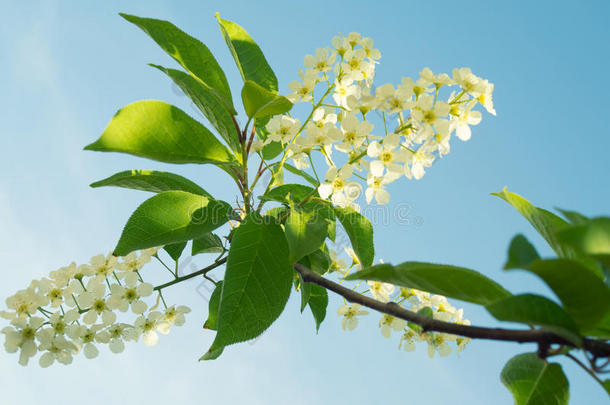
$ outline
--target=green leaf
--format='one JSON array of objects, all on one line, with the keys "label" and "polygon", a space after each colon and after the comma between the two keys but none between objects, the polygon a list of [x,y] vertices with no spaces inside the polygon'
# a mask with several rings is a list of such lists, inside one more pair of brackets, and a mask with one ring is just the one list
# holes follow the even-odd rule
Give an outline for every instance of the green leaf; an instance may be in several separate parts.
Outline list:
[{"label": "green leaf", "polygon": [[158,193],[166,191],[178,190],[211,197],[205,190],[190,180],[179,175],[167,172],[148,170],[129,170],[120,172],[102,180],[90,184],[90,187],[94,188],[106,186],[112,186]]},{"label": "green leaf", "polygon": [[605,257],[610,257],[610,218],[606,217],[600,217],[592,219],[586,223],[570,227],[563,230],[558,233],[559,240],[573,247],[578,251],[588,255]]},{"label": "green leaf", "polygon": [[298,169],[295,167],[287,163],[284,163],[283,167],[290,172],[297,175],[301,177],[311,184],[315,187],[317,188],[319,184],[315,178],[314,178],[310,175],[302,170]]},{"label": "green leaf", "polygon": [[[301,314],[307,306],[310,296],[311,288],[311,283],[304,282],[302,276],[299,274],[295,281],[295,286],[301,293],[301,301],[300,308]],[[306,265],[304,266],[309,267],[309,264],[306,258],[302,258],[300,263]]]},{"label": "green leaf", "polygon": [[232,114],[236,114],[233,104],[231,92],[225,74],[208,48],[203,43],[187,34],[168,21],[146,18],[120,13],[123,18],[139,27],[147,34],[169,55],[174,59],[190,74],[203,84],[213,90],[218,98],[228,109]]},{"label": "green leaf", "polygon": [[174,261],[178,261],[184,250],[186,246],[187,242],[186,241],[177,243],[172,244],[164,245],[164,249]]},{"label": "green leaf", "polygon": [[510,244],[507,261],[503,268],[506,269],[521,268],[540,258],[538,253],[535,248],[522,234],[517,234],[512,240]]},{"label": "green leaf", "polygon": [[514,193],[507,192],[506,188],[500,193],[491,193],[500,197],[517,209],[534,227],[549,244],[559,257],[573,259],[580,261],[588,271],[592,272],[601,278],[604,278],[603,272],[594,260],[581,254],[571,246],[564,243],[558,238],[558,232],[571,226],[566,221],[554,214],[541,208],[536,208],[532,204],[522,197]]},{"label": "green leaf", "polygon": [[182,191],[166,191],[158,194],[145,201],[136,209],[127,222],[114,252],[115,256],[123,256],[135,250],[182,242],[201,237],[205,234],[227,222],[232,212],[231,206],[225,202],[211,199],[207,197]]},{"label": "green leaf", "polygon": [[244,85],[241,92],[242,100],[246,113],[249,118],[259,118],[268,117],[288,112],[292,107],[292,103],[285,97],[277,95],[269,91],[252,81],[247,80]]},{"label": "green leaf", "polygon": [[278,89],[278,82],[276,77],[259,47],[245,30],[236,23],[221,18],[218,12],[216,16],[223,36],[228,46],[244,81],[251,80],[271,92],[277,93]]},{"label": "green leaf", "polygon": [[118,111],[108,125],[100,138],[95,142],[84,148],[90,150],[108,152],[112,151],[130,154],[167,163],[193,163],[236,164],[235,159],[229,150],[219,142],[209,130],[176,107],[160,101],[148,100],[133,103]]},{"label": "green leaf", "polygon": [[275,201],[287,204],[291,201],[295,203],[299,203],[313,193],[315,193],[315,189],[299,184],[283,184],[268,191],[263,195],[258,198],[264,201]]},{"label": "green leaf", "polygon": [[545,327],[555,328],[559,328],[568,333],[561,333],[570,340],[578,342],[580,340],[578,328],[573,319],[556,303],[542,296],[531,294],[521,294],[504,298],[487,305],[486,308],[490,314],[500,321],[515,322],[537,325]]},{"label": "green leaf", "polygon": [[305,284],[311,284],[308,303],[316,324],[316,332],[318,332],[321,324],[324,320],[326,316],[327,309],[328,303],[328,294],[326,289],[315,284],[309,283]]},{"label": "green leaf", "polygon": [[346,208],[335,207],[335,214],[343,226],[349,238],[353,248],[363,267],[368,267],[372,264],[374,257],[373,228],[372,225],[368,219],[350,207]]},{"label": "green leaf", "polygon": [[417,262],[406,262],[395,266],[388,264],[381,264],[362,270],[347,277],[348,280],[364,279],[385,282],[409,288],[413,288],[481,305],[486,305],[503,298],[512,295],[496,282],[473,270],[456,266]]},{"label": "green leaf", "polygon": [[299,211],[292,209],[284,225],[285,232],[290,252],[290,263],[294,263],[303,257],[318,250],[322,245],[327,236],[328,224],[324,218],[315,212]]},{"label": "green leaf", "polygon": [[604,318],[610,310],[610,290],[601,279],[591,272],[578,261],[567,259],[550,259],[548,260],[536,260],[524,268],[540,277],[553,291],[561,301],[565,310],[576,322],[582,328],[592,328]]},{"label": "green leaf", "polygon": [[554,208],[558,211],[572,224],[577,225],[585,223],[589,221],[589,218],[577,212],[558,208]]},{"label": "green leaf", "polygon": [[334,208],[331,203],[325,200],[317,199],[313,199],[303,204],[303,210],[309,212],[315,212],[319,216],[323,218],[327,223],[327,233],[330,240],[334,242],[336,238],[336,216],[334,212]]},{"label": "green leaf", "polygon": [[261,153],[264,160],[271,160],[278,156],[283,150],[283,146],[281,142],[275,141],[273,141],[263,146]]},{"label": "green leaf", "polygon": [[331,260],[329,255],[325,246],[323,246],[323,249],[319,249],[308,255],[306,257],[309,262],[309,269],[313,271],[318,274],[323,275],[329,271],[331,264]]},{"label": "green leaf", "polygon": [[490,193],[503,199],[515,208],[521,215],[527,219],[530,223],[548,243],[552,249],[556,252],[558,256],[571,258],[576,257],[572,250],[562,245],[556,238],[556,233],[568,225],[567,222],[549,211],[534,206],[527,200],[516,193],[508,192],[505,187],[500,193]]},{"label": "green leaf", "polygon": [[265,212],[265,218],[269,218],[273,220],[275,222],[279,224],[280,223],[284,224],[289,212],[289,208],[282,206],[278,207],[274,207],[269,209]]},{"label": "green leaf", "polygon": [[[235,151],[239,151],[241,147],[237,131],[230,112],[218,99],[213,90],[198,81],[188,74],[178,70],[166,68],[158,65],[150,64],[150,66],[157,68],[171,78],[176,85],[188,96],[214,127],[229,146]],[[241,159],[241,154],[237,154],[237,158]]]},{"label": "green leaf", "polygon": [[209,305],[208,318],[205,322],[203,328],[211,330],[217,330],[218,320],[218,313],[220,305],[221,296],[223,281],[219,281],[216,285],[214,290],[211,295],[209,301]]},{"label": "green leaf", "polygon": [[220,253],[224,251],[224,246],[221,239],[215,234],[208,232],[201,237],[193,240],[192,249],[192,256],[199,254],[204,253]]},{"label": "green leaf", "polygon": [[289,297],[294,273],[289,264],[288,245],[280,225],[265,222],[258,214],[250,214],[235,231],[228,256],[219,311],[218,332],[209,352],[213,352],[223,347],[257,337],[269,327],[281,314]]},{"label": "green leaf", "polygon": [[[296,282],[301,292],[301,304],[300,309],[301,314],[307,306],[309,306],[316,324],[316,332],[318,332],[321,324],[325,318],[328,304],[328,294],[325,288],[319,286],[313,283],[304,282],[300,274]],[[300,263],[311,269],[311,265],[307,257],[301,260]]]},{"label": "green leaf", "polygon": [[218,358],[223,352],[224,351],[224,347],[220,347],[220,348],[206,352],[199,360],[201,361],[204,360],[214,360]]},{"label": "green leaf", "polygon": [[540,359],[535,353],[526,353],[515,356],[506,364],[501,373],[501,381],[507,387],[514,397],[515,405],[567,405],[569,400],[569,383],[559,364],[555,363],[549,363]]}]

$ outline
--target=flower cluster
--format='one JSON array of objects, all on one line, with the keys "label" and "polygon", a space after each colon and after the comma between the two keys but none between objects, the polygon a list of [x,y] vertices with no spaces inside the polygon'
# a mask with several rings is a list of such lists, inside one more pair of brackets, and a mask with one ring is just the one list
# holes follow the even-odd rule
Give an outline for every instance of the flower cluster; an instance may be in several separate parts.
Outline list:
[{"label": "flower cluster", "polygon": [[[320,196],[339,206],[354,205],[366,182],[365,198],[368,204],[374,199],[379,205],[388,203],[390,196],[385,186],[402,177],[420,179],[437,158],[449,153],[452,133],[465,142],[472,136],[470,126],[480,124],[481,112],[474,109],[479,105],[495,116],[492,98],[494,85],[472,73],[469,68],[454,69],[451,76],[445,73],[437,74],[426,68],[421,71],[417,80],[405,76],[399,85],[387,84],[377,87],[373,85],[376,66],[381,55],[373,46],[373,40],[351,32],[347,37],[334,37],[331,48],[316,49],[315,55],[307,55],[304,62],[305,70],[299,70],[300,79],[289,84],[292,93],[287,96],[293,102],[312,103],[312,112],[304,123],[288,115],[274,116],[265,127],[270,134],[264,143],[279,142],[284,146],[283,161],[290,158],[298,169],[306,169],[312,164],[311,151],[319,151],[324,157],[328,169],[318,189]],[[384,127],[374,131],[372,120],[376,114]],[[447,98],[441,99],[440,92],[449,89]],[[333,156],[334,150],[343,155]]]},{"label": "flower cluster", "polygon": [[[370,294],[374,299],[386,303],[391,301],[413,312],[421,313],[441,321],[466,325],[470,325],[470,321],[463,318],[463,309],[457,309],[450,304],[446,297],[408,288],[397,288],[392,284],[374,281],[367,281],[368,289],[361,294]],[[390,338],[393,332],[401,334],[398,348],[410,352],[415,350],[417,342],[426,342],[429,356],[433,357],[438,350],[439,356],[448,356],[452,351],[451,342],[455,342],[457,353],[461,352],[470,339],[450,334],[430,331],[424,332],[420,326],[412,324],[388,314],[383,314],[379,322],[380,334],[386,338]],[[358,317],[370,314],[358,303],[350,304],[346,303],[338,309],[337,314],[342,317],[342,329],[352,331],[358,326]],[[357,259],[352,261],[352,265],[347,267],[345,260],[337,258],[336,252],[332,252],[332,269],[346,276],[349,272],[360,268]],[[351,249],[345,249],[348,256],[355,257]]]},{"label": "flower cluster", "polygon": [[[93,256],[88,264],[77,265],[73,263],[50,273],[48,278],[32,281],[29,287],[6,299],[7,311],[0,311],[0,316],[10,321],[10,325],[0,330],[5,336],[4,348],[10,353],[19,352],[19,364],[25,365],[40,351],[39,365],[46,368],[54,363],[70,364],[74,356],[82,351],[87,359],[98,357],[99,351],[96,345],[106,344],[113,353],[123,352],[125,341],[137,341],[141,338],[146,345],[155,345],[158,340],[157,331],[167,335],[172,325],[180,326],[185,322],[184,315],[191,310],[184,306],[165,306],[165,311],[154,311],[159,304],[160,292],[156,304],[151,307],[144,301],[153,295],[153,286],[143,281],[139,270],[158,252],[155,248],[138,252],[133,252],[120,259],[110,254]],[[116,318],[118,312],[134,314],[135,320],[132,324],[120,322]]]}]

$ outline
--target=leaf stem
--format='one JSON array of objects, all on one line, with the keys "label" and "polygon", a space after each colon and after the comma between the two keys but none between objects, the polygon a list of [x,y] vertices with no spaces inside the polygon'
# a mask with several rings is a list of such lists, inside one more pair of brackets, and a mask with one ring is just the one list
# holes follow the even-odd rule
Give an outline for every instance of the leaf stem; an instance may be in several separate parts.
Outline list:
[{"label": "leaf stem", "polygon": [[227,257],[225,257],[202,269],[187,275],[181,277],[177,277],[177,278],[171,281],[161,285],[154,287],[154,290],[159,291],[167,287],[198,276],[200,275],[204,275],[208,272],[222,265],[227,262]]},{"label": "leaf stem", "polygon": [[565,356],[571,359],[590,375],[597,382],[605,389],[605,386],[602,380],[590,369],[582,362],[577,358],[571,354],[566,352]]},{"label": "leaf stem", "polygon": [[154,257],[170,272],[174,278],[178,278],[177,273],[175,273],[159,258],[157,254],[156,254],[152,257]]}]

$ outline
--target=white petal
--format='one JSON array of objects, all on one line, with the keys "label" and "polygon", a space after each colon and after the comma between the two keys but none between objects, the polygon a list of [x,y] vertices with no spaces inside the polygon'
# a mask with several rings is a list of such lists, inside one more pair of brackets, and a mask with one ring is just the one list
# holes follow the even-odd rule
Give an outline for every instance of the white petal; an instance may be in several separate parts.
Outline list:
[{"label": "white petal", "polygon": [[170,331],[171,325],[169,322],[165,321],[160,321],[156,326],[157,331],[158,331],[163,334],[168,334]]},{"label": "white petal", "polygon": [[119,339],[112,339],[110,342],[109,346],[110,350],[114,353],[119,353],[123,351],[125,346],[123,341]]},{"label": "white petal", "polygon": [[92,359],[98,356],[99,355],[99,351],[96,346],[91,343],[87,343],[84,347],[83,350],[84,354],[87,359]]},{"label": "white petal", "polygon": [[456,132],[456,136],[463,141],[468,141],[471,137],[471,131],[470,127],[466,124],[459,124],[457,127]]},{"label": "white petal", "polygon": [[153,346],[157,344],[158,342],[158,336],[156,332],[154,331],[149,331],[143,334],[143,341],[146,346]]},{"label": "white petal", "polygon": [[433,344],[428,343],[428,346],[427,351],[430,358],[433,358],[435,354],[435,348]]},{"label": "white petal", "polygon": [[371,188],[367,188],[365,192],[365,195],[367,203],[369,203],[371,202],[373,197],[375,193],[375,190]]},{"label": "white petal", "polygon": [[92,309],[91,309],[83,316],[83,320],[85,324],[90,324],[88,325],[95,323],[97,319],[97,313]]},{"label": "white petal", "polygon": [[131,304],[132,311],[136,314],[141,314],[145,312],[147,308],[147,304],[141,300],[137,300]]},{"label": "white petal", "polygon": [[333,188],[331,183],[325,182],[318,187],[318,192],[320,196],[322,199],[326,199],[331,195]]},{"label": "white petal", "polygon": [[104,324],[107,325],[114,323],[116,319],[116,314],[113,312],[106,310],[102,313],[102,319]]},{"label": "white petal", "polygon": [[382,153],[383,149],[381,145],[376,141],[374,141],[368,146],[367,151],[367,155],[371,157],[376,157],[380,155]]},{"label": "white petal", "polygon": [[39,362],[40,366],[44,368],[51,366],[54,362],[55,358],[52,353],[48,352],[46,352],[40,357]]},{"label": "white petal", "polygon": [[84,293],[78,296],[77,298],[77,302],[81,308],[87,308],[92,306],[93,302],[93,295],[89,292],[84,292]]},{"label": "white petal", "polygon": [[370,164],[370,171],[373,176],[378,177],[382,177],[385,166],[384,165],[382,161],[376,160],[377,161],[372,161]]},{"label": "white petal", "polygon": [[375,195],[375,198],[378,204],[383,205],[387,204],[388,203],[390,199],[390,195],[388,191],[384,189],[378,189]]},{"label": "white petal", "polygon": [[148,283],[141,283],[136,289],[137,294],[142,297],[146,297],[151,295],[153,292],[153,288],[152,284]]},{"label": "white petal", "polygon": [[452,348],[447,343],[443,342],[439,347],[438,349],[439,353],[440,356],[444,357],[450,355],[452,351]]},{"label": "white petal", "polygon": [[128,287],[132,288],[136,285],[138,281],[138,277],[137,273],[133,272],[129,272],[131,273],[126,274],[124,279],[127,286]]}]

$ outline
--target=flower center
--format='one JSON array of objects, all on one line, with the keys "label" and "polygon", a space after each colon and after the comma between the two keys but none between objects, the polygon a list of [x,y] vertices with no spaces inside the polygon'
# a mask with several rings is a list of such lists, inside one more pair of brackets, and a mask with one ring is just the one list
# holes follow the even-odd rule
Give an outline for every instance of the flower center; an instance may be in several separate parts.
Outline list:
[{"label": "flower center", "polygon": [[392,152],[386,151],[387,152],[383,152],[380,156],[380,160],[385,163],[390,163],[392,160],[393,156]]},{"label": "flower center", "polygon": [[333,182],[333,189],[336,191],[342,190],[345,184],[344,180],[340,178],[336,178]]},{"label": "flower center", "polygon": [[130,302],[137,298],[137,293],[135,289],[133,287],[132,289],[128,289],[126,290],[124,295],[125,299],[129,301]]},{"label": "flower center", "polygon": [[96,312],[100,313],[106,309],[106,304],[104,300],[103,299],[99,299],[94,302],[93,307]]},{"label": "flower center", "polygon": [[426,111],[424,114],[423,120],[428,123],[430,124],[434,122],[436,120],[436,116],[433,111],[429,110],[431,111]]}]

